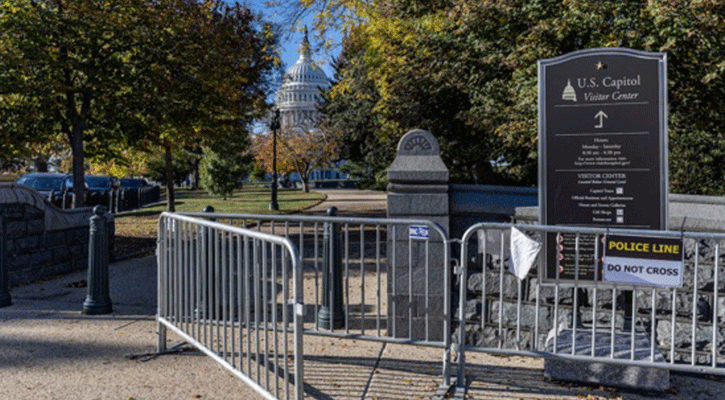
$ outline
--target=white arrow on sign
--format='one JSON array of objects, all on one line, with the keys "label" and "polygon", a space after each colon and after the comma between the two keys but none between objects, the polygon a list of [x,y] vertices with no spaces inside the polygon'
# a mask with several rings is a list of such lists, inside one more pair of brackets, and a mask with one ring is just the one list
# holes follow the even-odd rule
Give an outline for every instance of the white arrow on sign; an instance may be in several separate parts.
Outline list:
[{"label": "white arrow on sign", "polygon": [[607,114],[606,114],[601,110],[595,115],[594,119],[599,118],[599,122],[598,125],[595,125],[595,128],[602,128],[603,126],[603,120],[604,118],[608,118]]}]

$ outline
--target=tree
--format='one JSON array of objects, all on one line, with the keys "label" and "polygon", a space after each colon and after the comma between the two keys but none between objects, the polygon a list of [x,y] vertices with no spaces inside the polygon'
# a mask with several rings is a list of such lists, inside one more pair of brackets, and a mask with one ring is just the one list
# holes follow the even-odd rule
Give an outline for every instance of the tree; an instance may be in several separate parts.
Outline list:
[{"label": "tree", "polygon": [[246,172],[243,166],[244,162],[239,156],[222,153],[217,153],[205,148],[204,154],[200,166],[201,185],[210,193],[223,196],[224,201],[227,197],[232,195],[234,190],[241,186],[240,180]]},{"label": "tree", "polygon": [[[460,25],[460,38],[468,38],[463,42],[480,56],[487,54],[500,60],[493,66],[499,70],[508,67],[510,79],[498,80],[500,87],[506,85],[505,98],[492,103],[493,113],[500,122],[496,135],[503,139],[509,154],[513,164],[518,164],[522,171],[528,171],[526,182],[535,182],[536,160],[536,60],[584,48],[620,46],[643,50],[668,52],[668,79],[671,192],[725,194],[721,170],[712,166],[722,159],[721,144],[725,114],[722,107],[724,86],[723,75],[725,52],[717,39],[723,35],[723,2],[611,2],[561,1],[539,2],[509,1],[492,3],[483,8],[470,3],[457,9],[453,19]],[[474,105],[476,110],[483,110],[486,103],[478,100]],[[480,70],[474,62],[466,61],[467,69]],[[480,99],[495,99],[494,94],[483,92]],[[503,21],[498,24],[484,23],[492,20]],[[492,37],[504,39],[498,44]]]},{"label": "tree", "polygon": [[380,97],[372,80],[367,73],[366,66],[362,57],[363,51],[348,39],[345,44],[341,53],[333,64],[334,74],[331,87],[323,93],[319,111],[325,120],[327,129],[331,138],[339,149],[339,158],[344,159],[345,163],[341,168],[347,173],[359,179],[361,187],[375,188],[384,190],[387,185],[387,179],[379,173],[387,168],[394,159],[394,148],[379,141],[377,132],[383,128],[379,117],[374,108]]},{"label": "tree", "polygon": [[151,35],[145,35],[144,47],[147,51],[135,55],[130,61],[144,70],[143,79],[136,80],[134,88],[124,96],[124,101],[135,106],[133,120],[148,142],[140,141],[141,146],[160,146],[165,154],[167,176],[166,181],[168,210],[174,210],[174,198],[172,174],[173,153],[188,148],[208,147],[214,151],[241,152],[249,145],[248,128],[254,119],[261,117],[267,109],[266,98],[271,89],[271,83],[278,74],[276,52],[277,38],[271,26],[262,22],[246,8],[237,4],[232,6],[214,2],[199,3],[187,0],[172,0],[158,4],[158,18],[146,22]]},{"label": "tree", "polygon": [[[187,153],[179,152],[172,160],[171,176],[174,183],[181,183],[189,176],[192,171],[192,165],[194,162],[194,156]],[[152,180],[159,182],[166,182],[167,167],[164,152],[156,152],[151,154],[145,165],[146,176]]]},{"label": "tree", "polygon": [[287,157],[289,157],[294,168],[301,180],[304,192],[309,192],[309,178],[312,171],[317,168],[325,168],[338,158],[338,154],[336,143],[329,138],[324,129],[302,125],[294,129],[283,131],[281,145],[286,151]]},{"label": "tree", "polygon": [[[277,172],[281,175],[286,175],[294,172],[298,174],[304,191],[309,193],[309,182],[310,174],[317,168],[324,168],[339,160],[337,142],[331,139],[324,124],[319,122],[310,122],[312,123],[299,125],[293,128],[280,130],[277,135]],[[257,164],[267,172],[273,172],[273,137],[270,133],[265,135],[258,135],[253,151]]]},{"label": "tree", "polygon": [[[265,134],[259,134],[255,136],[253,145],[251,151],[254,155],[256,163],[259,169],[265,173],[271,173],[274,171],[273,158],[273,134],[269,132]],[[278,131],[277,140],[277,155],[276,170],[279,175],[288,175],[296,170],[290,154],[288,154],[288,147],[282,145],[283,135]]]},{"label": "tree", "polygon": [[341,64],[336,69],[335,83],[326,96],[322,111],[331,119],[345,157],[368,168],[370,176],[381,178],[394,157],[397,142],[406,131],[415,128],[427,129],[434,133],[441,144],[444,159],[451,171],[453,181],[466,181],[491,160],[500,158],[501,146],[496,137],[484,129],[472,129],[470,116],[466,112],[473,105],[469,86],[451,84],[458,78],[449,75],[441,64],[447,62],[440,52],[448,50],[435,41],[445,23],[446,15],[437,11],[442,5],[432,1],[415,9],[405,8],[398,2],[386,8],[381,6],[378,13],[368,13],[368,21],[353,29],[344,43]]},{"label": "tree", "polygon": [[[102,145],[119,133],[117,129],[119,114],[113,106],[115,94],[122,90],[126,81],[133,72],[124,60],[132,51],[134,27],[147,9],[147,2],[140,0],[126,0],[114,2],[48,0],[44,1],[19,0],[0,4],[0,57],[2,64],[0,75],[3,146],[16,156],[29,154],[22,149],[23,140],[30,142],[44,142],[58,132],[62,133],[72,150],[74,190],[79,194],[84,186],[83,172],[86,153],[84,142],[89,143],[90,152],[101,153],[107,150]],[[76,206],[83,206],[83,196],[76,196]]]},{"label": "tree", "polygon": [[[170,211],[174,209],[172,169],[173,152],[185,147],[214,146],[215,142],[247,144],[248,125],[267,110],[266,98],[278,63],[275,52],[277,39],[270,24],[263,23],[246,8],[212,1],[178,0],[120,0],[115,2],[48,0],[19,0],[0,4],[0,111],[3,148],[12,157],[26,156],[25,141],[43,142],[60,131],[66,137],[73,154],[74,186],[78,192],[83,186],[84,161],[88,153],[98,160],[111,159],[121,147],[152,151],[160,147],[165,155],[167,175],[167,198]],[[82,205],[82,196],[76,196],[77,206]]]},{"label": "tree", "polygon": [[90,165],[88,172],[95,175],[109,175],[117,177],[147,176],[147,167],[153,154],[148,152],[135,150],[126,148],[117,150],[118,157],[107,160],[103,159],[97,160],[91,159]]},{"label": "tree", "polygon": [[[352,48],[347,58],[359,57],[362,61],[345,64],[341,77],[331,89],[329,115],[338,123],[352,114],[343,110],[345,102],[357,106],[355,95],[365,81],[371,81],[376,96],[369,96],[365,106],[378,118],[372,142],[392,147],[403,132],[415,127],[430,129],[437,137],[454,181],[479,181],[484,172],[494,182],[534,185],[537,179],[537,60],[587,48],[622,46],[641,50],[666,52],[668,56],[668,74],[670,174],[671,190],[676,192],[714,194],[725,194],[724,164],[725,124],[725,48],[719,43],[725,32],[725,3],[720,0],[701,2],[594,2],[579,0],[426,1],[410,0],[389,0],[375,3],[359,2],[310,0],[301,5],[306,10],[325,10],[328,16],[344,16],[354,12],[358,18],[349,18],[349,39],[343,46]],[[340,140],[356,142],[351,128]],[[362,123],[364,118],[352,118],[346,126]],[[348,7],[344,12],[334,10],[336,6]]]},{"label": "tree", "polygon": [[368,8],[374,8],[373,2],[354,0],[265,0],[266,6],[279,10],[283,24],[289,27],[292,32],[302,21],[306,21],[308,17],[312,16],[318,47],[330,48],[333,44],[329,37],[330,32],[335,31],[344,32],[361,22],[365,17]]}]

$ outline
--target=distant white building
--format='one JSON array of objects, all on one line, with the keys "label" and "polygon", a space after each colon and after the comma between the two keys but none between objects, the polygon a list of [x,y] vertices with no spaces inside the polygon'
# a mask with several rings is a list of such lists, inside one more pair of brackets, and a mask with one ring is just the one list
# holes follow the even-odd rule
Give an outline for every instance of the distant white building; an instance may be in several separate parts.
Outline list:
[{"label": "distant white building", "polygon": [[[282,84],[276,95],[278,108],[280,112],[280,126],[283,131],[295,131],[301,134],[313,134],[317,129],[316,125],[318,116],[317,105],[321,99],[321,91],[330,87],[331,83],[324,71],[312,61],[307,29],[305,28],[303,41],[300,46],[300,56],[296,63],[287,69],[283,77]],[[347,179],[347,175],[336,169],[317,169],[310,174],[310,180],[341,179]],[[300,180],[296,173],[290,175],[290,180],[295,181]]]},{"label": "distant white building", "polygon": [[320,99],[320,90],[329,88],[330,82],[323,70],[314,63],[310,55],[310,44],[308,38],[307,29],[300,47],[300,56],[296,63],[287,69],[281,86],[277,93],[277,106],[280,111],[281,119],[281,129],[286,130],[298,127],[308,130],[313,127],[318,114],[316,106]]}]

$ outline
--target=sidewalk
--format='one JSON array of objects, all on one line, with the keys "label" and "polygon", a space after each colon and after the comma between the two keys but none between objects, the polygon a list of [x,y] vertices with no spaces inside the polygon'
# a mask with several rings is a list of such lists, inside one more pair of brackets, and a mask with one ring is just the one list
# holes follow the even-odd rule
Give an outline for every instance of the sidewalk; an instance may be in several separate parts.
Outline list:
[{"label": "sidewalk", "polygon": [[[14,305],[0,310],[0,399],[104,399],[135,400],[158,399],[258,399],[262,398],[210,359],[194,349],[177,354],[159,356],[147,361],[129,359],[127,355],[155,351],[156,271],[154,256],[114,263],[110,267],[110,293],[114,312],[104,316],[85,316],[80,313],[88,289],[83,286],[87,273],[81,272],[46,281],[11,289]],[[305,336],[305,371],[306,397],[317,399],[428,399],[433,397],[438,387],[442,354],[439,349]],[[650,394],[611,390],[603,388],[548,382],[543,377],[542,359],[494,356],[466,353],[471,367],[466,372],[471,381],[467,399],[476,399],[719,399],[725,390],[723,381],[680,376],[672,376],[672,392]],[[366,207],[384,211],[384,194],[373,192],[359,192],[359,202],[355,200],[355,191],[327,191],[328,200],[309,212],[318,213],[335,204],[340,210],[340,215],[364,216]],[[169,344],[180,340],[169,332]]]},{"label": "sidewalk", "polygon": [[327,210],[332,206],[337,207],[339,216],[363,217],[374,218],[385,218],[387,207],[387,194],[383,192],[364,190],[340,189],[334,190],[318,190],[318,192],[324,193],[327,197],[325,201],[310,209],[303,212],[302,214],[319,216],[325,215]]}]

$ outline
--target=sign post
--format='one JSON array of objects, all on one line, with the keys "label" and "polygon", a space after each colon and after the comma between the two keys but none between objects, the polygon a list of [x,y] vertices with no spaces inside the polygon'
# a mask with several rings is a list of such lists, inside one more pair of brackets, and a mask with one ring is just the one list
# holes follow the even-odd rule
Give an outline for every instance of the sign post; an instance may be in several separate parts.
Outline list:
[{"label": "sign post", "polygon": [[[539,61],[539,144],[540,222],[545,225],[584,226],[660,230],[666,229],[668,205],[666,81],[666,55],[621,48],[600,48],[575,52],[558,57]],[[596,272],[595,241],[593,237],[580,236],[578,277],[575,272],[575,235],[562,235],[557,242],[557,234],[549,234],[545,242],[546,266],[543,279],[584,280],[602,279]]]}]

